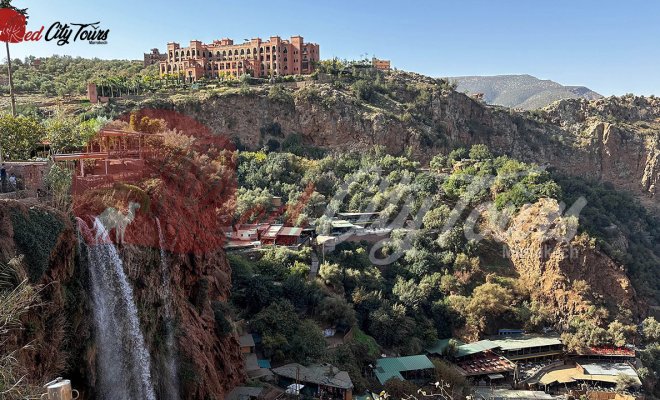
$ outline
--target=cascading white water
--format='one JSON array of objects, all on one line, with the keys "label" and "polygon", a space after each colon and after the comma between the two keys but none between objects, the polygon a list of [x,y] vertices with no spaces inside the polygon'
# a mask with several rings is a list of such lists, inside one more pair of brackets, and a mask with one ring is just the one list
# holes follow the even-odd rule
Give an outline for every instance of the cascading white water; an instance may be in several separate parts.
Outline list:
[{"label": "cascading white water", "polygon": [[155,400],[156,398],[151,380],[150,359],[140,327],[139,320],[132,289],[123,270],[123,265],[116,248],[109,238],[108,232],[98,218],[94,220],[94,232],[83,220],[78,218],[78,227],[82,234],[92,242],[84,245],[89,266],[96,339],[98,354],[97,358],[98,380],[97,390],[100,398],[110,400]]},{"label": "cascading white water", "polygon": [[167,375],[164,380],[164,398],[174,400],[179,399],[179,393],[178,370],[176,342],[175,338],[174,329],[170,280],[169,264],[167,255],[165,238],[161,227],[160,220],[156,217],[156,222],[158,230],[161,264],[161,296],[164,302],[165,312],[164,318],[166,334],[166,348],[165,367]]}]

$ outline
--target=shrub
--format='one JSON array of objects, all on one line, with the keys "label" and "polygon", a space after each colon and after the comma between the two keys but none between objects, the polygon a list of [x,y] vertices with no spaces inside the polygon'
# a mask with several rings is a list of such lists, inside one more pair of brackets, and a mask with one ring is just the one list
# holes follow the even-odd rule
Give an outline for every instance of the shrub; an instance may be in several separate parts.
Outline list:
[{"label": "shrub", "polygon": [[14,233],[14,239],[17,246],[17,250],[24,254],[29,276],[31,282],[35,283],[39,281],[48,267],[52,253],[64,228],[64,222],[55,214],[34,208],[26,210],[12,209],[10,215]]}]

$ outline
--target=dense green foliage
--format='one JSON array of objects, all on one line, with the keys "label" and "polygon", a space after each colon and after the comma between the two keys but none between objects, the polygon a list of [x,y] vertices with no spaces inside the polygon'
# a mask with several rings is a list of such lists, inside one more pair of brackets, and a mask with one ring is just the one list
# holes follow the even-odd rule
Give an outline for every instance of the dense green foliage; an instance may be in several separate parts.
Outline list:
[{"label": "dense green foliage", "polygon": [[[23,60],[18,59],[12,60],[13,77],[15,90],[19,93],[41,93],[47,95],[81,95],[86,93],[88,82],[105,82],[109,80],[114,81],[116,88],[128,80],[141,79],[148,76],[152,76],[157,73],[156,65],[144,69],[141,61],[88,59],[79,57],[63,56],[56,56],[40,58],[38,63],[35,63],[36,58],[31,56]],[[1,69],[6,72],[6,65]]]},{"label": "dense green foliage", "polygon": [[[493,275],[505,261],[495,254],[486,256],[479,249],[490,244],[465,239],[461,223],[454,228],[443,228],[453,215],[452,208],[460,199],[472,205],[490,201],[509,211],[545,196],[556,196],[560,189],[547,173],[534,166],[505,157],[495,157],[482,145],[469,150],[456,150],[442,161],[454,171],[446,177],[438,171],[423,172],[411,158],[388,155],[378,148],[367,154],[329,155],[319,159],[306,158],[288,153],[240,152],[238,168],[239,185],[236,220],[265,221],[269,212],[271,196],[280,196],[287,207],[281,220],[291,219],[293,208],[306,216],[296,222],[312,223],[326,211],[365,211],[371,208],[382,212],[378,225],[386,226],[402,212],[420,225],[416,231],[393,230],[390,241],[378,252],[378,258],[401,251],[401,256],[390,264],[378,266],[370,262],[370,243],[342,243],[321,263],[316,280],[308,280],[309,250],[298,252],[282,249],[265,249],[257,260],[250,261],[237,255],[230,255],[233,277],[232,301],[243,318],[252,321],[252,327],[265,335],[264,342],[273,356],[280,360],[310,358],[319,355],[300,352],[295,345],[306,332],[294,329],[288,321],[322,327],[356,327],[358,348],[343,347],[327,359],[338,361],[350,359],[359,365],[378,353],[377,346],[403,354],[417,354],[438,338],[448,337],[458,330],[472,337],[491,332],[501,325],[523,326],[535,320],[540,328],[548,319],[542,308],[530,301],[529,294],[518,287],[515,277]],[[489,184],[485,187],[471,185],[482,178]],[[321,217],[316,223],[317,230],[326,222]],[[431,211],[415,217],[424,206]],[[354,369],[351,377],[362,379]],[[314,336],[304,339],[316,343]]]},{"label": "dense green foliage", "polygon": [[13,117],[8,114],[0,116],[0,148],[5,159],[14,160],[23,160],[31,158],[39,145],[40,141],[44,138],[45,132],[43,125],[38,121],[32,117],[28,117],[20,115]]},{"label": "dense green foliage", "polygon": [[19,253],[24,255],[30,281],[34,283],[38,282],[48,267],[51,256],[59,239],[64,227],[63,221],[58,218],[55,214],[34,208],[30,208],[25,210],[16,209],[12,209],[10,215],[14,233],[14,239]]}]

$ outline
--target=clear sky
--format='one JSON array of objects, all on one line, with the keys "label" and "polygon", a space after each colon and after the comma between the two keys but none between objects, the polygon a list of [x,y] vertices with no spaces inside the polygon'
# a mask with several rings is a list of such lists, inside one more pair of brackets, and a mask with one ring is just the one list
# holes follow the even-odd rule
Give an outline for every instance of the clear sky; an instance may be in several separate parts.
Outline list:
[{"label": "clear sky", "polygon": [[63,55],[106,58],[141,59],[144,51],[157,46],[163,52],[168,41],[187,43],[191,38],[208,42],[225,36],[240,42],[243,38],[301,35],[307,40],[320,43],[321,57],[357,58],[365,55],[391,59],[394,67],[437,77],[467,75],[528,74],[570,85],[584,85],[604,95],[632,93],[660,95],[660,1],[654,0],[434,0],[327,1],[307,0],[234,1],[218,0],[14,0],[13,5],[29,8],[28,30],[51,25],[54,21],[81,23],[100,21],[103,28],[110,28],[107,45],[90,45],[84,41],[59,47],[53,42],[20,43],[11,45],[12,57]]}]

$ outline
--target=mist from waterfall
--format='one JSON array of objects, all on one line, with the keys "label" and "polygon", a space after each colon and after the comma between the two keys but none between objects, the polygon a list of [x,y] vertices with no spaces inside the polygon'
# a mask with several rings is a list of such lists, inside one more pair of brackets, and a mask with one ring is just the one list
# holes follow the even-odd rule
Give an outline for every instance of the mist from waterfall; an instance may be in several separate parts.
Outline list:
[{"label": "mist from waterfall", "polygon": [[90,277],[97,355],[97,388],[98,398],[108,400],[156,400],[151,378],[150,359],[140,327],[139,320],[132,289],[124,272],[122,261],[115,246],[110,239],[107,230],[97,217],[94,221],[94,229],[90,229],[82,219],[78,218],[78,230],[87,240],[80,238],[81,255],[86,256]]},{"label": "mist from waterfall", "polygon": [[158,230],[161,264],[161,296],[164,302],[165,314],[164,312],[166,354],[165,355],[165,365],[166,375],[163,380],[165,393],[162,398],[174,400],[179,398],[179,392],[178,369],[176,342],[174,328],[174,317],[173,312],[169,265],[164,234],[161,227],[160,220],[156,217],[156,222]]}]

